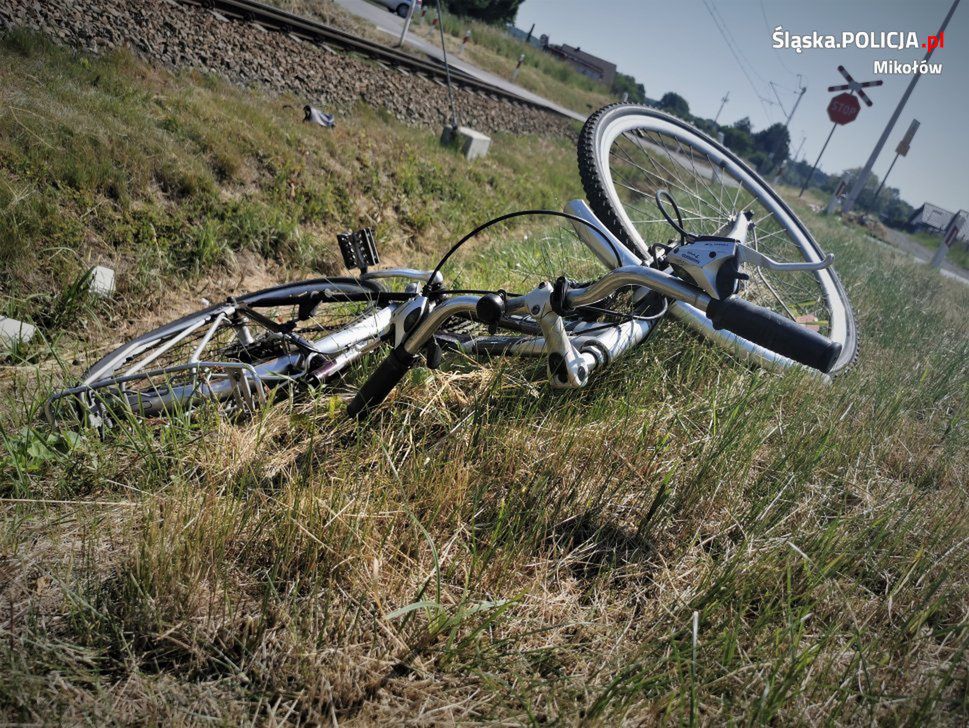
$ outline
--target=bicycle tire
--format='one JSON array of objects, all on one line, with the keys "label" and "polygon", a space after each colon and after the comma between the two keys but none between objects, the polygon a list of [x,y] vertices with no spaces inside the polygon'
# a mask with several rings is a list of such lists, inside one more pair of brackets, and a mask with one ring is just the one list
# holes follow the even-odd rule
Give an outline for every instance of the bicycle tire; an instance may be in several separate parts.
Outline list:
[{"label": "bicycle tire", "polygon": [[[689,163],[693,165],[693,149],[709,161],[712,174],[728,172],[739,179],[741,190],[750,194],[767,210],[773,214],[804,260],[817,261],[823,259],[824,253],[807,228],[782,198],[752,169],[729,149],[682,120],[647,107],[633,104],[615,104],[601,108],[587,119],[580,134],[578,146],[578,162],[581,180],[590,206],[599,219],[626,245],[645,259],[649,259],[650,252],[618,194],[609,159],[613,142],[621,136],[632,133],[642,137],[642,144],[651,144],[649,134],[667,134],[690,149]],[[856,361],[858,348],[856,322],[843,284],[833,268],[813,274],[829,307],[833,339],[843,346],[831,372],[832,376],[843,372]],[[725,331],[714,331],[702,313],[684,304],[675,304],[672,312],[712,340],[765,366],[784,369],[794,363]],[[678,146],[674,155],[682,156]],[[670,150],[663,148],[670,157]]]}]

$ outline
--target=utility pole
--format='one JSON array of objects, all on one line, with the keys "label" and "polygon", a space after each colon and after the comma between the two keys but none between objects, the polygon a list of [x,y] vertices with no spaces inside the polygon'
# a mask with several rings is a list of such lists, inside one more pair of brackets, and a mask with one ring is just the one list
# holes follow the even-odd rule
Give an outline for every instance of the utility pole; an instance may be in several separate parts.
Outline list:
[{"label": "utility pole", "polygon": [[[842,210],[847,213],[852,209],[857,198],[863,189],[872,168],[922,74],[917,71],[906,89],[867,161],[864,167],[857,177],[851,190],[843,202]],[[936,36],[937,38],[941,37],[961,0],[955,0],[944,19]],[[922,63],[926,63],[934,52],[935,46],[930,44]]]},{"label": "utility pole", "polygon": [[801,89],[797,99],[791,111],[788,115],[784,125],[786,130],[788,128],[792,118],[798,106],[806,91],[806,87],[801,87]]},{"label": "utility pole", "polygon": [[718,123],[717,122],[722,111],[729,98],[729,90],[722,99],[721,105],[714,119],[714,123]]},{"label": "utility pole", "polygon": [[[806,86],[801,86],[799,94],[790,112],[787,116],[786,120],[784,124],[784,128],[787,132],[789,137],[789,124],[806,90]],[[781,160],[775,178],[775,182],[779,177],[783,170],[784,160]],[[774,153],[775,161],[779,155],[781,150],[777,148]],[[800,75],[799,77],[799,86],[800,84]],[[780,99],[778,96],[778,100],[780,103]]]},{"label": "utility pole", "polygon": [[418,2],[412,1],[409,6],[400,38],[397,44],[397,47],[402,47],[412,19],[417,3]]},{"label": "utility pole", "polygon": [[896,148],[896,153],[894,158],[886,173],[882,179],[874,195],[872,205],[877,214],[878,202],[878,198],[881,190],[900,156],[907,156],[913,138],[921,123],[917,119],[913,119],[908,130]]}]

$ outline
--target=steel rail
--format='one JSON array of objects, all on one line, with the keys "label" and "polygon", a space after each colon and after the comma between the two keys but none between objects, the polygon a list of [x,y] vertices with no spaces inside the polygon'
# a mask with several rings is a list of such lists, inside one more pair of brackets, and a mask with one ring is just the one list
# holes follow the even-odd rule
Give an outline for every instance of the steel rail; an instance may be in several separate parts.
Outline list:
[{"label": "steel rail", "polygon": [[[216,11],[223,16],[258,23],[267,28],[297,36],[314,43],[337,46],[347,51],[363,54],[378,61],[441,81],[446,81],[445,67],[439,63],[421,59],[361,38],[311,19],[300,16],[255,0],[175,0],[178,4],[195,6],[207,10]],[[555,108],[538,103],[488,83],[451,66],[451,80],[455,85],[480,93],[568,118]]]}]

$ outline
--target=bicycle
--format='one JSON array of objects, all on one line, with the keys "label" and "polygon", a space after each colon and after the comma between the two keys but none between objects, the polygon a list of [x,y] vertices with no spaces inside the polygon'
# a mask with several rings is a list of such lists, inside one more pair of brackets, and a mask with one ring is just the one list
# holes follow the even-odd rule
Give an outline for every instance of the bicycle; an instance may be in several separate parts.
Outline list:
[{"label": "bicycle", "polygon": [[[76,386],[55,393],[46,404],[48,416],[55,420],[59,406],[68,401],[91,426],[105,427],[123,411],[158,417],[191,410],[206,400],[230,410],[253,410],[287,385],[331,384],[353,363],[386,344],[392,350],[352,397],[346,412],[362,418],[376,408],[422,356],[435,369],[447,349],[475,357],[508,356],[545,357],[552,387],[583,388],[595,372],[644,342],[664,318],[671,316],[747,360],[778,371],[797,365],[823,378],[839,374],[855,360],[857,349],[855,322],[845,290],[832,266],[833,256],[825,254],[796,215],[769,185],[727,148],[677,118],[641,106],[620,103],[600,109],[587,120],[578,139],[579,171],[588,201],[572,200],[563,211],[520,211],[486,222],[457,242],[433,269],[381,268],[372,232],[366,229],[337,238],[347,269],[360,269],[357,276],[320,278],[285,284],[217,303],[127,342],[87,369]],[[523,291],[445,289],[442,267],[457,250],[484,230],[504,221],[538,213],[567,220],[584,246],[608,272],[582,283],[563,275]],[[679,238],[657,242],[672,229]]]}]

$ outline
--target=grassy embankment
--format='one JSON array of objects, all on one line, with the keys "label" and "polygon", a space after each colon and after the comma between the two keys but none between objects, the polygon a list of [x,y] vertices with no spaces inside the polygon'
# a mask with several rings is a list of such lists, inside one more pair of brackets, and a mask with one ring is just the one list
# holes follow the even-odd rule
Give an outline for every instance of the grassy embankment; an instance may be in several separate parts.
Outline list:
[{"label": "grassy embankment", "polygon": [[[459,57],[503,78],[510,79],[521,54],[525,53],[525,60],[515,82],[526,89],[581,113],[587,113],[616,100],[607,87],[577,72],[567,63],[510,36],[502,29],[472,19],[446,14],[444,18],[445,39],[449,53],[458,54],[466,31],[471,30],[471,38]],[[429,41],[439,45],[440,37],[437,27],[430,24],[431,12],[430,8],[424,22],[415,26],[415,32]]]},{"label": "grassy embankment", "polygon": [[[72,363],[74,341],[92,348],[207,294],[236,282],[333,269],[335,231],[371,222],[396,258],[426,258],[491,213],[528,205],[556,206],[579,189],[573,151],[563,142],[498,136],[493,155],[472,165],[438,148],[433,136],[362,111],[330,132],[301,125],[285,99],[256,99],[210,78],[156,72],[125,56],[80,59],[19,34],[0,45],[0,275],[3,310],[38,322],[51,346],[35,345],[0,369],[3,449],[0,453],[0,721],[169,723],[394,720],[403,712],[426,720],[721,722],[966,722],[967,705],[967,520],[969,291],[831,221],[800,211],[837,258],[863,334],[860,364],[830,387],[748,368],[671,324],[645,349],[606,372],[583,392],[555,393],[511,364],[414,373],[379,417],[359,427],[346,421],[323,394],[265,410],[248,422],[203,421],[121,429],[102,443],[88,433],[52,435],[36,421],[36,406]],[[117,266],[122,287],[110,304],[63,293],[89,265],[101,260]]]}]

